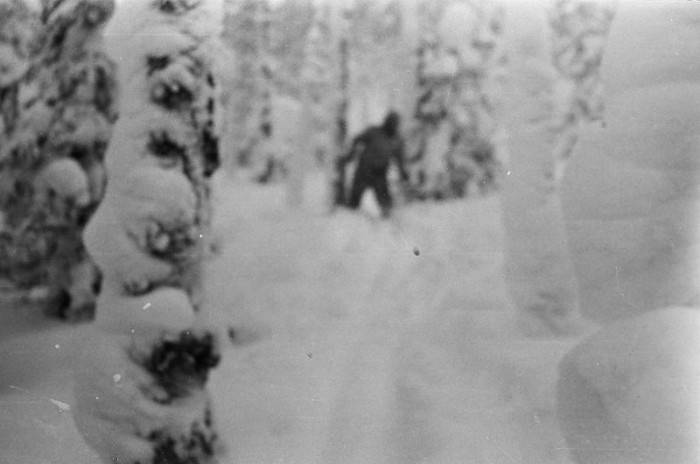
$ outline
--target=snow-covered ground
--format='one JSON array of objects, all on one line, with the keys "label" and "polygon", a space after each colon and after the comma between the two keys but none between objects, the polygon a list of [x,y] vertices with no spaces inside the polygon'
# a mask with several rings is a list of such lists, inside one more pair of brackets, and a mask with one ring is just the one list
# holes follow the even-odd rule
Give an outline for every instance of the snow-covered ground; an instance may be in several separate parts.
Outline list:
[{"label": "snow-covered ground", "polygon": [[[368,215],[339,211],[329,217],[319,208],[288,212],[282,186],[265,187],[223,180],[218,187],[218,230],[222,254],[211,263],[208,280],[210,300],[235,327],[237,340],[211,379],[222,433],[230,443],[231,462],[520,462],[566,462],[564,446],[555,418],[555,380],[558,361],[571,345],[572,341],[532,341],[521,338],[511,324],[512,311],[503,282],[499,199],[407,206],[390,222],[379,221]],[[95,459],[76,432],[70,416],[72,374],[77,356],[74,346],[82,328],[55,324],[27,309],[4,312],[0,340],[2,384],[0,391],[0,463],[93,463]],[[319,193],[323,181],[320,175],[309,179],[310,192]]]},{"label": "snow-covered ground", "polygon": [[[249,204],[233,201],[219,209],[226,218],[224,257],[215,265],[219,269],[210,294],[229,308],[242,340],[215,375],[213,389],[217,393],[224,433],[231,438],[235,462],[512,462],[565,462],[565,452],[554,414],[554,390],[558,360],[571,344],[566,341],[533,342],[520,338],[511,324],[512,312],[502,280],[500,210],[497,198],[442,204],[425,204],[408,207],[389,223],[342,211],[329,218],[322,215],[284,212],[282,196],[271,188],[264,194],[277,197],[277,205],[267,203],[266,211],[252,215]],[[235,188],[221,198],[263,195],[248,188],[248,192]]]},{"label": "snow-covered ground", "polygon": [[[307,207],[289,211],[282,184],[262,187],[239,179],[217,178],[217,231],[221,254],[209,264],[207,283],[210,304],[234,327],[236,338],[210,382],[222,435],[229,444],[230,463],[568,463],[570,451],[583,462],[700,462],[700,412],[697,332],[700,320],[697,310],[676,308],[613,324],[609,322],[668,305],[698,305],[699,266],[697,120],[698,113],[697,60],[690,44],[698,41],[697,8],[690,3],[644,2],[647,8],[631,14],[631,2],[622,2],[604,67],[609,93],[606,126],[586,129],[562,183],[562,202],[585,317],[607,324],[604,330],[580,345],[582,338],[528,339],[517,330],[505,278],[500,198],[403,206],[390,222],[376,220],[371,213],[325,212],[321,200],[325,185],[321,173],[307,178]],[[84,328],[46,320],[35,307],[5,294],[0,301],[0,464],[95,464],[97,459],[78,434],[71,418],[73,371],[80,368],[78,347]],[[620,454],[600,459],[599,451]],[[564,427],[556,419],[558,407]]]},{"label": "snow-covered ground", "polygon": [[[235,327],[236,339],[210,381],[222,434],[229,443],[229,463],[454,463],[571,463],[556,415],[557,369],[562,358],[580,339],[526,339],[517,331],[503,276],[502,232],[499,197],[435,204],[416,204],[402,208],[390,222],[376,220],[370,212],[324,214],[321,202],[298,211],[288,211],[282,185],[264,186],[219,177],[216,190],[218,217],[216,227],[222,254],[211,262],[207,279],[210,302]],[[71,416],[73,369],[78,369],[76,349],[82,328],[50,322],[29,307],[3,311],[0,332],[0,463],[85,464],[97,462],[75,429]],[[600,365],[584,346],[569,364],[582,375]],[[317,197],[325,187],[321,173],[307,179],[307,198]],[[561,394],[564,399],[580,390],[577,382]],[[574,399],[565,413],[580,416]],[[660,368],[649,360],[640,371]],[[615,338],[603,339],[616,351]],[[612,399],[612,405],[630,413]],[[660,342],[661,349],[674,343]]]}]

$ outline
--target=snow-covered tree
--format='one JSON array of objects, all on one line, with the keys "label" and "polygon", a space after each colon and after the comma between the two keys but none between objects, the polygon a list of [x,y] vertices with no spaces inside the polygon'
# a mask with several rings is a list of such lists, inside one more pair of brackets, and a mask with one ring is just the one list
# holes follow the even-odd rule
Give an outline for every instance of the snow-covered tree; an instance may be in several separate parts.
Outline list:
[{"label": "snow-covered tree", "polygon": [[552,45],[551,50],[553,62],[558,74],[558,80],[555,88],[554,117],[553,130],[558,132],[557,140],[552,154],[554,158],[554,171],[551,176],[554,184],[559,184],[567,161],[574,149],[581,124],[585,122],[602,120],[604,106],[600,68],[607,37],[615,12],[614,3],[603,3],[599,0],[556,0],[549,14],[549,21],[552,31]]},{"label": "snow-covered tree", "polygon": [[29,70],[35,50],[37,31],[39,23],[39,12],[28,3],[23,0],[1,0],[0,5],[0,110],[2,118],[0,122],[0,136],[4,146],[7,142],[6,138],[12,132],[17,121],[19,100],[18,90],[20,81]]},{"label": "snow-covered tree", "polygon": [[79,318],[92,316],[99,275],[86,255],[81,238],[82,228],[102,198],[106,181],[102,159],[116,118],[114,66],[102,50],[102,30],[113,9],[112,0],[55,0],[42,2],[40,12],[40,24],[35,33],[36,49],[29,70],[17,84],[16,116],[11,126],[6,126],[7,140],[0,150],[0,181],[5,187],[0,194],[0,208],[4,215],[4,224],[0,231],[0,272],[21,290],[43,285],[48,291],[50,311],[64,317]]},{"label": "snow-covered tree", "polygon": [[222,3],[211,0],[152,0],[120,6],[111,24],[112,52],[118,66],[120,83],[124,91],[120,98],[120,118],[105,157],[109,182],[103,202],[89,222],[84,235],[87,248],[104,275],[94,324],[81,334],[85,355],[77,372],[75,421],[88,444],[96,450],[103,462],[138,463],[218,463],[222,448],[213,418],[212,402],[206,388],[209,371],[219,362],[219,343],[224,336],[211,320],[211,312],[202,292],[202,270],[211,229],[210,180],[219,163],[215,124],[217,117],[217,82],[213,70],[223,12]]},{"label": "snow-covered tree", "polygon": [[440,198],[466,195],[471,191],[488,192],[497,185],[503,163],[494,147],[497,130],[487,83],[499,66],[500,56],[498,46],[502,32],[502,9],[496,1],[456,0],[448,2],[423,1],[420,8],[421,32],[417,53],[418,63],[417,73],[418,91],[414,114],[417,123],[412,135],[414,139],[412,150],[419,161],[414,168],[414,193],[420,197]]},{"label": "snow-covered tree", "polygon": [[508,78],[500,103],[500,119],[508,134],[508,175],[504,184],[502,202],[511,290],[529,331],[540,334],[555,334],[577,331],[580,327],[578,289],[568,245],[559,192],[559,184],[563,163],[573,147],[578,123],[586,117],[597,115],[598,71],[605,39],[612,17],[614,4],[592,0],[573,0],[553,3],[536,3],[508,2],[504,27]]}]

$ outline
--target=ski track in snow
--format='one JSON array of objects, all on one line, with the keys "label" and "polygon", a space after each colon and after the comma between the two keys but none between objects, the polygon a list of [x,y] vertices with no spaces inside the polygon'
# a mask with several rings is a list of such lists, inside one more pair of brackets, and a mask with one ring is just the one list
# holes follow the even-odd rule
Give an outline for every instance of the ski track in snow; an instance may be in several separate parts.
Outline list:
[{"label": "ski track in snow", "polygon": [[[207,285],[211,304],[234,328],[237,338],[210,380],[222,434],[229,443],[231,463],[533,462],[540,463],[567,463],[565,448],[555,420],[554,405],[557,363],[575,340],[534,341],[521,338],[511,323],[512,311],[502,279],[500,207],[497,198],[439,204],[414,205],[401,210],[388,222],[341,210],[330,216],[319,211],[286,211],[283,185],[262,187],[245,183],[219,182],[216,230],[222,254],[211,261]],[[95,457],[85,448],[67,412],[54,401],[69,407],[72,401],[72,345],[79,328],[43,322],[16,312],[17,324],[7,326],[1,343],[3,383],[0,393],[0,462],[74,464],[95,462]]]},{"label": "ski track in snow", "polygon": [[[220,228],[227,244],[218,266],[227,271],[231,288],[210,291],[236,295],[229,312],[244,342],[229,353],[224,366],[218,370],[212,387],[221,403],[220,419],[231,442],[233,462],[317,462],[567,462],[554,415],[554,389],[558,359],[570,348],[572,340],[536,342],[522,339],[511,324],[511,309],[502,280],[500,208],[497,199],[410,206],[386,223],[341,210],[329,218],[319,215],[282,212],[282,188],[266,187],[269,197],[262,213],[252,214],[249,206],[234,202],[218,210],[230,228]],[[225,197],[254,197],[262,192],[228,192]]]}]

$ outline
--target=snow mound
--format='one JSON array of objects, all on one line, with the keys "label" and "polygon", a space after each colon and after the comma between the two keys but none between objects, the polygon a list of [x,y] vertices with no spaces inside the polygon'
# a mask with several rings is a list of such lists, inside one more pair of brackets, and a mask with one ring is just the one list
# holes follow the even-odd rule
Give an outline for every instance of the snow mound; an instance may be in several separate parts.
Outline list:
[{"label": "snow mound", "polygon": [[607,326],[578,345],[562,360],[558,390],[558,409],[563,431],[572,455],[579,464],[606,463],[611,464],[634,463],[695,463],[700,456],[700,341],[697,336],[700,329],[700,313],[697,308],[673,307],[651,312]]},{"label": "snow mound", "polygon": [[65,199],[71,199],[79,206],[85,206],[89,203],[90,198],[87,175],[83,169],[75,160],[68,158],[62,158],[51,162],[38,173],[35,185],[36,189],[45,194],[51,192]]}]

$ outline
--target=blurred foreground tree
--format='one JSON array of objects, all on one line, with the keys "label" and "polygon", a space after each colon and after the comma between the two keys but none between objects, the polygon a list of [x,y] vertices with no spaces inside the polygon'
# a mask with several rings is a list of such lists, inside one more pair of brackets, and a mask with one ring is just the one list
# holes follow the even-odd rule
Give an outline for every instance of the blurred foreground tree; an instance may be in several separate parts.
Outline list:
[{"label": "blurred foreground tree", "polygon": [[122,6],[111,23],[112,55],[117,62],[120,84],[130,90],[119,99],[121,116],[105,157],[109,181],[104,200],[89,222],[84,235],[86,247],[104,275],[95,321],[80,334],[83,356],[76,374],[76,403],[73,417],[85,439],[105,463],[142,464],[217,464],[223,451],[215,423],[212,402],[206,387],[210,370],[218,364],[224,332],[212,319],[212,311],[203,294],[203,268],[211,233],[210,179],[219,165],[217,130],[218,98],[216,68],[223,11],[222,3],[211,0],[150,0]]},{"label": "blurred foreground tree", "polygon": [[579,123],[600,118],[602,105],[598,72],[602,58],[607,34],[614,15],[615,3],[592,0],[559,0],[538,5],[507,2],[504,32],[507,57],[507,81],[500,96],[499,119],[507,132],[507,142],[501,147],[508,151],[508,175],[504,183],[502,201],[509,283],[527,331],[536,334],[559,334],[579,331],[582,326],[579,311],[578,287],[570,254],[559,193],[561,174],[575,144]]}]

